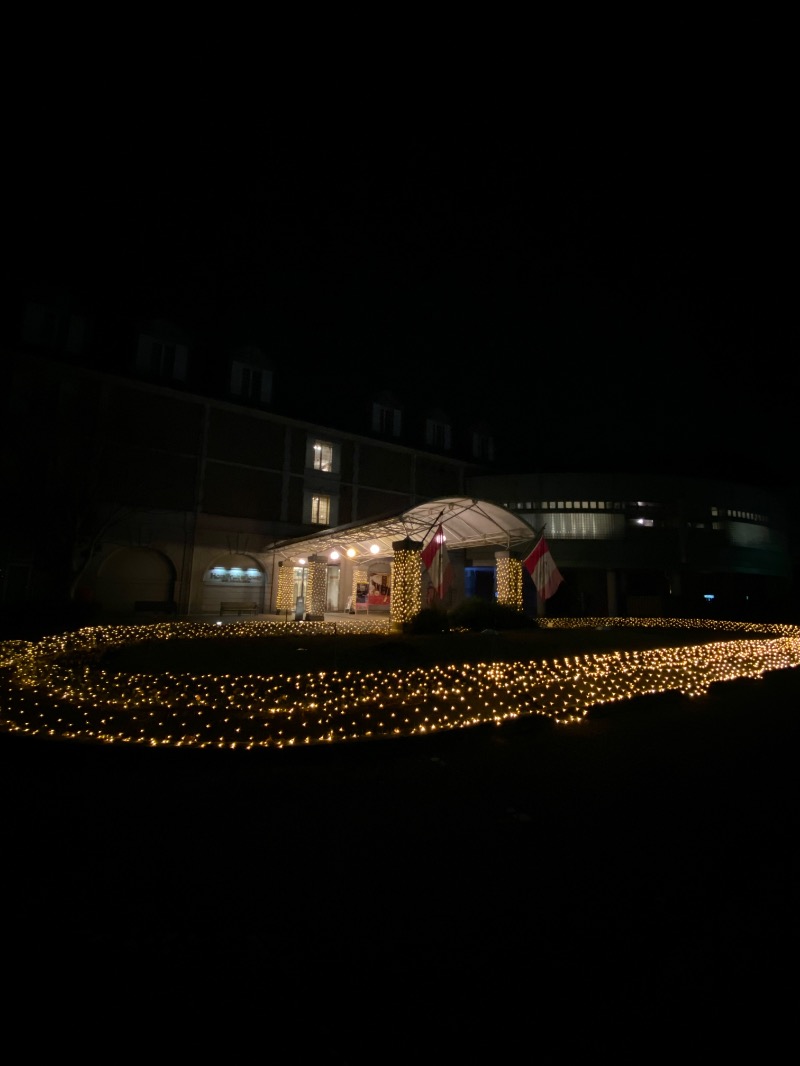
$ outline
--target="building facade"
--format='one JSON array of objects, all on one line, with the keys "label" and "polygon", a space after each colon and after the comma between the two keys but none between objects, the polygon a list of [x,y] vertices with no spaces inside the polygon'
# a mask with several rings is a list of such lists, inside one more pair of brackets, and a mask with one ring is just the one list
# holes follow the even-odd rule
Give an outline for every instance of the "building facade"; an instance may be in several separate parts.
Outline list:
[{"label": "building facade", "polygon": [[[5,513],[0,544],[0,602],[4,607],[69,598],[114,619],[163,614],[217,617],[238,610],[262,614],[304,609],[310,568],[316,572],[315,613],[389,610],[397,519],[435,501],[472,500],[506,513],[519,527],[511,543],[498,522],[499,534],[453,538],[447,548],[453,576],[441,603],[426,585],[422,603],[451,607],[467,597],[496,598],[498,551],[524,554],[543,531],[564,581],[546,609],[563,615],[696,615],[704,610],[735,617],[785,613],[793,584],[786,509],[779,496],[759,488],[704,480],[601,474],[505,474],[496,465],[491,428],[481,423],[460,424],[439,408],[411,412],[392,390],[369,390],[330,426],[302,418],[274,404],[276,368],[256,345],[233,346],[216,360],[216,377],[194,371],[191,338],[169,322],[139,322],[100,370],[88,321],[45,301],[25,303],[19,338],[3,352],[7,383],[3,406],[2,495]],[[525,584],[523,600],[526,613],[541,613],[532,585]],[[373,559],[347,557],[349,540],[375,552]],[[434,534],[434,524],[416,531],[422,542]],[[441,521],[448,536],[448,511],[443,507]],[[531,544],[518,534],[529,527]]]}]

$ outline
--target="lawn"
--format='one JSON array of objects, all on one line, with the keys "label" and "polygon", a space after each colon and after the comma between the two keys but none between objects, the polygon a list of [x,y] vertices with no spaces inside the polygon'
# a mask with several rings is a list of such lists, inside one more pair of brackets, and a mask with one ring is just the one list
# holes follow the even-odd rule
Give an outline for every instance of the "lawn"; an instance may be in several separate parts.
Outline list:
[{"label": "lawn", "polygon": [[425,634],[324,631],[299,623],[294,632],[252,635],[258,623],[234,623],[210,629],[211,639],[174,636],[166,641],[161,635],[107,648],[101,665],[116,672],[274,675],[336,670],[406,669],[465,663],[553,660],[579,655],[676,647],[741,638],[739,630],[646,624],[641,624],[609,626],[583,625],[543,627],[517,630]]},{"label": "lawn", "polygon": [[751,677],[798,664],[798,639],[779,627],[620,620],[607,624],[566,624],[520,630],[417,634],[338,631],[329,626],[245,622],[216,626],[204,623],[171,623],[86,630],[26,646],[7,669],[10,728],[29,733],[90,741],[197,747],[279,747],[421,734],[537,715],[567,723],[580,721],[595,707],[653,693],[677,691],[689,696],[702,695],[712,684],[738,677]]}]

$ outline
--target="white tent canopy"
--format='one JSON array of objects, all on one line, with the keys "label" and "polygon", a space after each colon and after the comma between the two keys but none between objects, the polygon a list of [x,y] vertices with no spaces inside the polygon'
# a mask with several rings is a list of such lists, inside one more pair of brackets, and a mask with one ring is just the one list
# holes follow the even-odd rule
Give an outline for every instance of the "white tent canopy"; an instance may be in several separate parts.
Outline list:
[{"label": "white tent canopy", "polygon": [[390,557],[394,554],[393,543],[407,538],[425,543],[433,536],[438,524],[442,524],[448,548],[453,550],[492,547],[496,550],[512,550],[532,547],[537,532],[523,518],[496,504],[464,497],[444,497],[420,504],[407,511],[362,524],[356,523],[325,530],[318,533],[279,541],[265,545],[265,552],[272,551],[283,560],[297,560],[314,555],[330,556],[334,551],[355,561]]}]

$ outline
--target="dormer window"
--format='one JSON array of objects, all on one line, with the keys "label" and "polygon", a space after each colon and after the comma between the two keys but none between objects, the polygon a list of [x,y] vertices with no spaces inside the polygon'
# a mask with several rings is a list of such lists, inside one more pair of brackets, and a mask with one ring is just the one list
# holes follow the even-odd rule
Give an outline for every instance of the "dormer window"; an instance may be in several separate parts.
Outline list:
[{"label": "dormer window", "polygon": [[56,305],[32,301],[26,304],[23,318],[21,336],[24,343],[43,347],[60,348],[71,354],[81,353],[87,346],[89,327],[88,321],[83,315],[74,313],[60,302]]},{"label": "dormer window", "polygon": [[22,330],[22,340],[28,343],[49,347],[55,346],[57,334],[58,317],[54,308],[38,303],[31,302],[26,305]]},{"label": "dormer window", "polygon": [[149,369],[154,376],[170,378],[175,377],[176,345],[154,340],[150,340],[150,348]]},{"label": "dormer window", "polygon": [[272,394],[272,371],[267,368],[246,363],[235,359],[231,365],[231,390],[232,394],[243,399],[263,403],[270,402]]},{"label": "dormer window", "polygon": [[451,426],[442,415],[437,415],[426,419],[426,444],[440,451],[446,451],[450,449],[452,441]]},{"label": "dormer window", "polygon": [[479,461],[492,461],[494,458],[494,441],[492,437],[489,433],[482,431],[474,431],[472,435],[472,457]]},{"label": "dormer window", "polygon": [[143,373],[162,380],[171,381],[185,381],[187,372],[188,354],[187,345],[169,336],[169,333],[144,332],[140,334],[136,360],[137,369]]},{"label": "dormer window", "polygon": [[397,438],[401,436],[401,428],[402,416],[400,408],[396,405],[388,394],[384,394],[372,404],[372,430],[382,436]]}]

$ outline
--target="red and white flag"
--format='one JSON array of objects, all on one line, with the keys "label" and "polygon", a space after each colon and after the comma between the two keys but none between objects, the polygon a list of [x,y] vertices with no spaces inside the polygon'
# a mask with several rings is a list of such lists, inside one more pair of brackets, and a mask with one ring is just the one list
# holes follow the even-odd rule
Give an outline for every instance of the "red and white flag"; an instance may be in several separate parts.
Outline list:
[{"label": "red and white flag", "polygon": [[564,579],[555,564],[544,536],[542,536],[522,564],[529,572],[537,589],[538,594],[542,600],[549,599],[555,592]]},{"label": "red and white flag", "polygon": [[436,532],[426,546],[422,549],[421,556],[430,576],[431,583],[439,599],[443,601],[453,581],[453,571],[445,545],[446,538],[441,523]]}]

